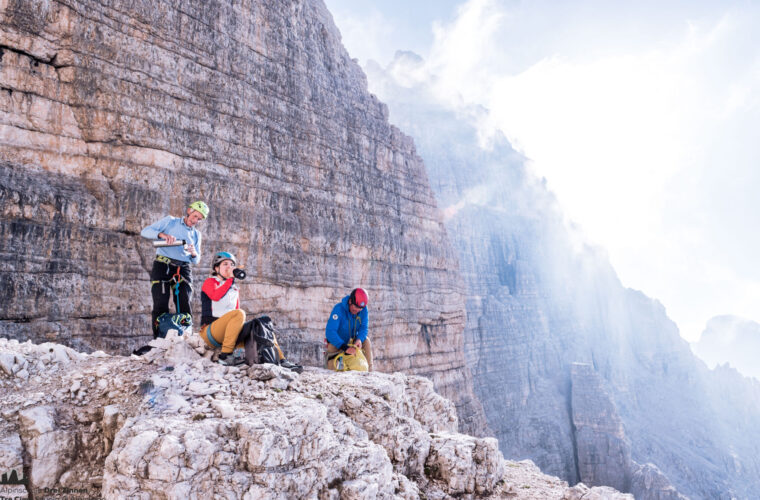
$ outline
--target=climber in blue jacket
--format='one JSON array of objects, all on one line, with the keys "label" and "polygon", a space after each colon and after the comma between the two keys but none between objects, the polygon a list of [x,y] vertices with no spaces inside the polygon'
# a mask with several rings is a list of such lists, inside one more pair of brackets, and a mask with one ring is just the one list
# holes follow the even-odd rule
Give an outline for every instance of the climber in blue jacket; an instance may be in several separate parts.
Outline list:
[{"label": "climber in blue jacket", "polygon": [[325,330],[326,352],[325,368],[334,369],[330,365],[332,359],[340,353],[354,354],[355,350],[353,346],[348,345],[353,338],[355,346],[362,349],[367,360],[369,371],[373,370],[371,344],[368,334],[368,297],[366,291],[361,288],[356,288],[347,296],[334,306],[327,322]]}]

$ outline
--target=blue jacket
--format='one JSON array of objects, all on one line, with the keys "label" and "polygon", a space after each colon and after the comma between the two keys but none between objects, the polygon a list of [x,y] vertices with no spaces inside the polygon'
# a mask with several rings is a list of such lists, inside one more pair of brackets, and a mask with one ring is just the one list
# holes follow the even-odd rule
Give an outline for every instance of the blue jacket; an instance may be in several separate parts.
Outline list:
[{"label": "blue jacket", "polygon": [[352,315],[349,310],[349,300],[350,296],[346,296],[337,304],[333,308],[327,323],[325,331],[325,335],[328,342],[339,349],[345,349],[349,340],[353,337],[358,339],[363,342],[366,340],[368,332],[368,307],[363,308],[357,315]]},{"label": "blue jacket", "polygon": [[193,227],[191,228],[184,224],[183,219],[170,216],[167,216],[162,219],[144,228],[141,233],[141,236],[148,239],[157,240],[159,233],[169,234],[173,236],[177,239],[181,239],[193,244],[196,250],[197,255],[194,259],[190,255],[182,246],[172,247],[161,247],[157,248],[157,254],[176,260],[196,264],[200,261],[201,249],[201,234]]}]

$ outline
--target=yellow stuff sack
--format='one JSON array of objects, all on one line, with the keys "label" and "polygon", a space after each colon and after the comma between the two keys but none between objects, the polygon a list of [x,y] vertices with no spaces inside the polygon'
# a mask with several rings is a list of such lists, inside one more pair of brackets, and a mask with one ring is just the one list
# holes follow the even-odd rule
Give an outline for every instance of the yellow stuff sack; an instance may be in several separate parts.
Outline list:
[{"label": "yellow stuff sack", "polygon": [[357,348],[353,355],[342,352],[333,359],[334,371],[368,371],[368,364],[366,359],[362,350]]}]

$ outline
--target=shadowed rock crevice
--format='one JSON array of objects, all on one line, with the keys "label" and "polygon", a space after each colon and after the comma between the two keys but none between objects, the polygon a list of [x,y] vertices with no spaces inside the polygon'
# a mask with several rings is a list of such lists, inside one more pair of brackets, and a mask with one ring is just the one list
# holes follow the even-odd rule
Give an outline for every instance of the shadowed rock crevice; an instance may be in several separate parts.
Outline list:
[{"label": "shadowed rock crevice", "polygon": [[57,63],[58,53],[47,59],[44,59],[22,50],[6,45],[0,44],[0,61],[1,63],[6,50],[8,51],[25,56],[31,60],[31,66],[36,67],[40,64],[48,65],[57,68],[68,67]]}]

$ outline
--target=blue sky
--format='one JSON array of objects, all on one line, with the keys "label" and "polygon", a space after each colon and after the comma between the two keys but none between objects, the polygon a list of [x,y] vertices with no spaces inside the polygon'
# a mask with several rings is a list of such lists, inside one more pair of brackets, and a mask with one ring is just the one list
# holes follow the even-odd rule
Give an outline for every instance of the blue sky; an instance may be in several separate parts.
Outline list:
[{"label": "blue sky", "polygon": [[456,13],[456,7],[462,2],[450,0],[425,0],[411,1],[389,0],[385,1],[347,0],[330,0],[325,2],[333,16],[343,36],[344,46],[352,45],[354,50],[348,49],[353,57],[358,57],[363,64],[369,58],[385,65],[391,61],[396,50],[411,50],[421,55],[426,55],[434,40],[432,26],[434,22],[448,22],[453,20]]},{"label": "blue sky", "polygon": [[605,248],[623,283],[661,301],[687,340],[696,340],[711,316],[733,314],[757,321],[760,317],[760,149],[760,14],[760,3],[744,1],[508,1],[395,1],[327,0],[327,4],[341,32],[346,49],[363,65],[371,59],[387,66],[397,50],[412,50],[425,58],[425,73],[436,76],[436,99],[451,106],[478,104],[490,109],[491,117],[482,127],[501,130],[531,161],[530,166],[557,196],[568,218],[579,224],[590,240]]}]

